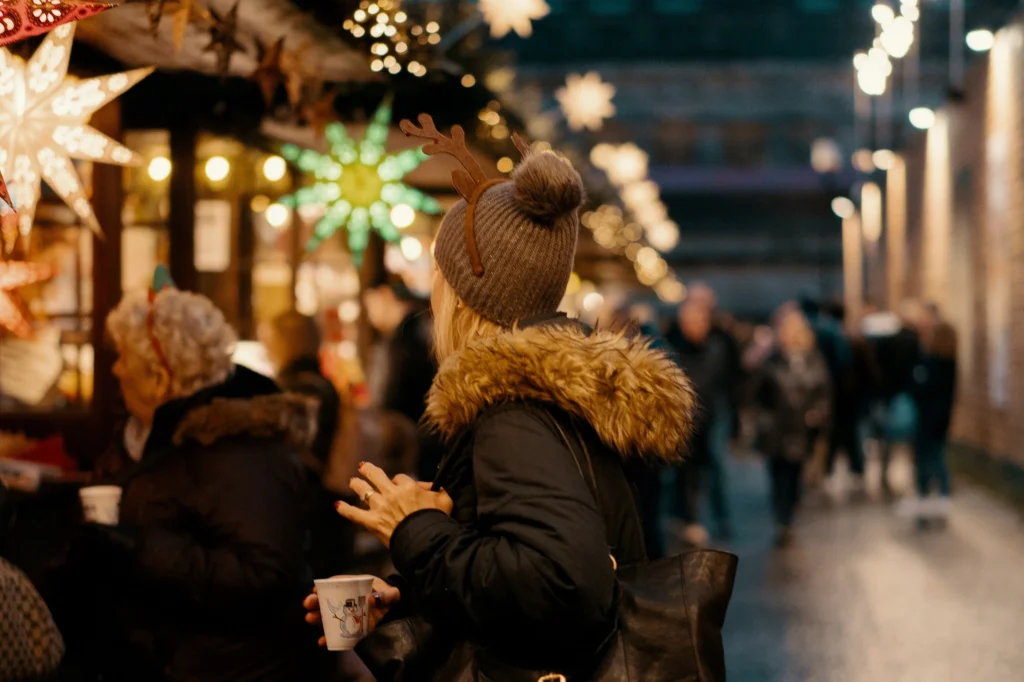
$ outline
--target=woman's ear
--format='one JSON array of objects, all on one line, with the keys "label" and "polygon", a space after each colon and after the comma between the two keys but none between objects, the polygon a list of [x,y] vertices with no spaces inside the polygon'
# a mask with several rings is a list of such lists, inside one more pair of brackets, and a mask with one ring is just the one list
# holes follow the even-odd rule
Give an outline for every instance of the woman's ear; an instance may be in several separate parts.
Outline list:
[{"label": "woman's ear", "polygon": [[153,384],[154,392],[153,396],[160,403],[166,402],[172,398],[172,390],[170,376],[166,370],[162,367],[156,367],[153,372]]}]

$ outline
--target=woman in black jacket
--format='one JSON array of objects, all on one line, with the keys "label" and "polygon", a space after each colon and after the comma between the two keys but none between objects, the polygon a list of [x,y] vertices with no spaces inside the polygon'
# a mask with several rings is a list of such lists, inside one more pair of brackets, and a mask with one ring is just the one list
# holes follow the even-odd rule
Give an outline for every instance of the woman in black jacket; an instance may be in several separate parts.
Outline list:
[{"label": "woman in black jacket", "polygon": [[[615,628],[616,586],[614,567],[646,560],[635,491],[624,470],[629,459],[676,460],[684,448],[695,398],[681,370],[665,354],[620,333],[591,331],[556,312],[572,270],[583,190],[579,174],[556,154],[528,154],[509,182],[487,181],[474,171],[456,176],[456,186],[468,201],[459,204],[446,216],[435,246],[437,269],[432,299],[440,369],[430,393],[426,418],[449,446],[431,491],[401,476],[392,481],[371,465],[351,484],[369,508],[339,507],[341,514],[371,530],[388,546],[399,575],[382,600],[402,614],[418,616],[436,636],[406,652],[383,655],[401,659],[402,680],[463,680],[451,668],[439,669],[452,651],[469,648],[476,679],[535,679],[552,671],[585,680]],[[375,668],[380,682],[397,678],[396,666]],[[374,633],[360,647],[363,655],[380,652]],[[442,138],[439,146],[452,148],[453,142]]]},{"label": "woman in black jacket", "polygon": [[108,317],[107,327],[119,355],[115,368],[131,419],[125,438],[123,464],[113,482],[123,487],[119,526],[87,526],[88,534],[72,564],[73,576],[95,601],[74,616],[89,638],[79,643],[92,675],[117,682],[292,682],[306,675],[308,634],[292,626],[310,575],[305,564],[305,479],[299,455],[312,441],[315,407],[304,398],[281,393],[273,381],[230,362],[235,336],[220,312],[205,298],[166,287],[159,293],[128,295]]}]

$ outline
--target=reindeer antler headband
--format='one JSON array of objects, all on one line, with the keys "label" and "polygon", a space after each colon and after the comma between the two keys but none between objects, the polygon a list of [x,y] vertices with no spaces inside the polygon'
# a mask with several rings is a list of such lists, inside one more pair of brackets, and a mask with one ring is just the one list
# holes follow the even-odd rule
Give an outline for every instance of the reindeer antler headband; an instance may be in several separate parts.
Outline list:
[{"label": "reindeer antler headband", "polygon": [[[446,137],[438,131],[431,116],[427,114],[418,115],[419,127],[408,120],[400,121],[400,128],[408,136],[431,140],[431,143],[424,146],[423,151],[428,155],[446,154],[456,159],[464,168],[452,171],[452,177],[454,188],[467,202],[465,229],[466,246],[472,264],[473,274],[477,277],[483,276],[484,270],[477,247],[475,233],[475,217],[476,205],[488,188],[510,181],[506,178],[489,179],[476,159],[468,148],[463,128],[457,124],[451,128],[451,137]],[[531,152],[530,145],[515,133],[512,140],[524,157]]]}]

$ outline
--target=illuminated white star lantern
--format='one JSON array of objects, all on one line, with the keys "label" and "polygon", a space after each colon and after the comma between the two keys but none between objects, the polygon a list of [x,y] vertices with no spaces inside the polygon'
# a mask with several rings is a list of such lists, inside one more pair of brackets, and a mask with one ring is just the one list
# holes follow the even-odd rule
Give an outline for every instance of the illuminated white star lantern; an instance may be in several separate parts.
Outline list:
[{"label": "illuminated white star lantern", "polygon": [[556,91],[556,97],[571,129],[578,131],[585,128],[595,131],[600,130],[605,119],[614,116],[616,111],[612,100],[615,94],[615,88],[610,84],[604,83],[598,73],[592,72],[582,76],[575,74],[569,75],[565,86]]},{"label": "illuminated white star lantern", "polygon": [[6,179],[19,213],[19,231],[24,237],[30,233],[40,193],[40,182],[44,179],[92,230],[99,232],[100,228],[72,159],[132,166],[141,160],[135,153],[86,124],[93,113],[151,73],[153,69],[140,69],[112,75],[82,80],[67,75],[75,24],[69,22],[49,32],[28,63],[4,49],[0,51],[0,171]]},{"label": "illuminated white star lantern", "polygon": [[550,12],[550,8],[545,0],[479,0],[479,8],[486,22],[490,25],[492,38],[504,38],[509,32],[514,31],[523,39],[532,36],[532,21],[546,17]]}]

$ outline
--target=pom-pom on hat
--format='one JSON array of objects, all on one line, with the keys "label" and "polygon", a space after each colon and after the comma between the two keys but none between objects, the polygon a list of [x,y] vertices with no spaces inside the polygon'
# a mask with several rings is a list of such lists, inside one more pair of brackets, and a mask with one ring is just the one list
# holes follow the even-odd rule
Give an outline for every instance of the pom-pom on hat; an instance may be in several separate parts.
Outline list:
[{"label": "pom-pom on hat", "polygon": [[551,152],[535,153],[519,137],[514,138],[524,158],[512,173],[512,178],[489,180],[469,151],[461,127],[453,126],[451,139],[440,134],[427,114],[419,117],[420,127],[404,120],[400,126],[409,135],[433,140],[423,148],[427,154],[450,154],[460,161],[466,169],[453,172],[453,183],[463,199],[450,210],[443,221],[435,243],[434,256],[443,276],[466,305],[488,320],[510,328],[516,322],[556,312],[565,292],[574,262],[579,229],[578,211],[585,197],[581,177],[569,163]]}]

